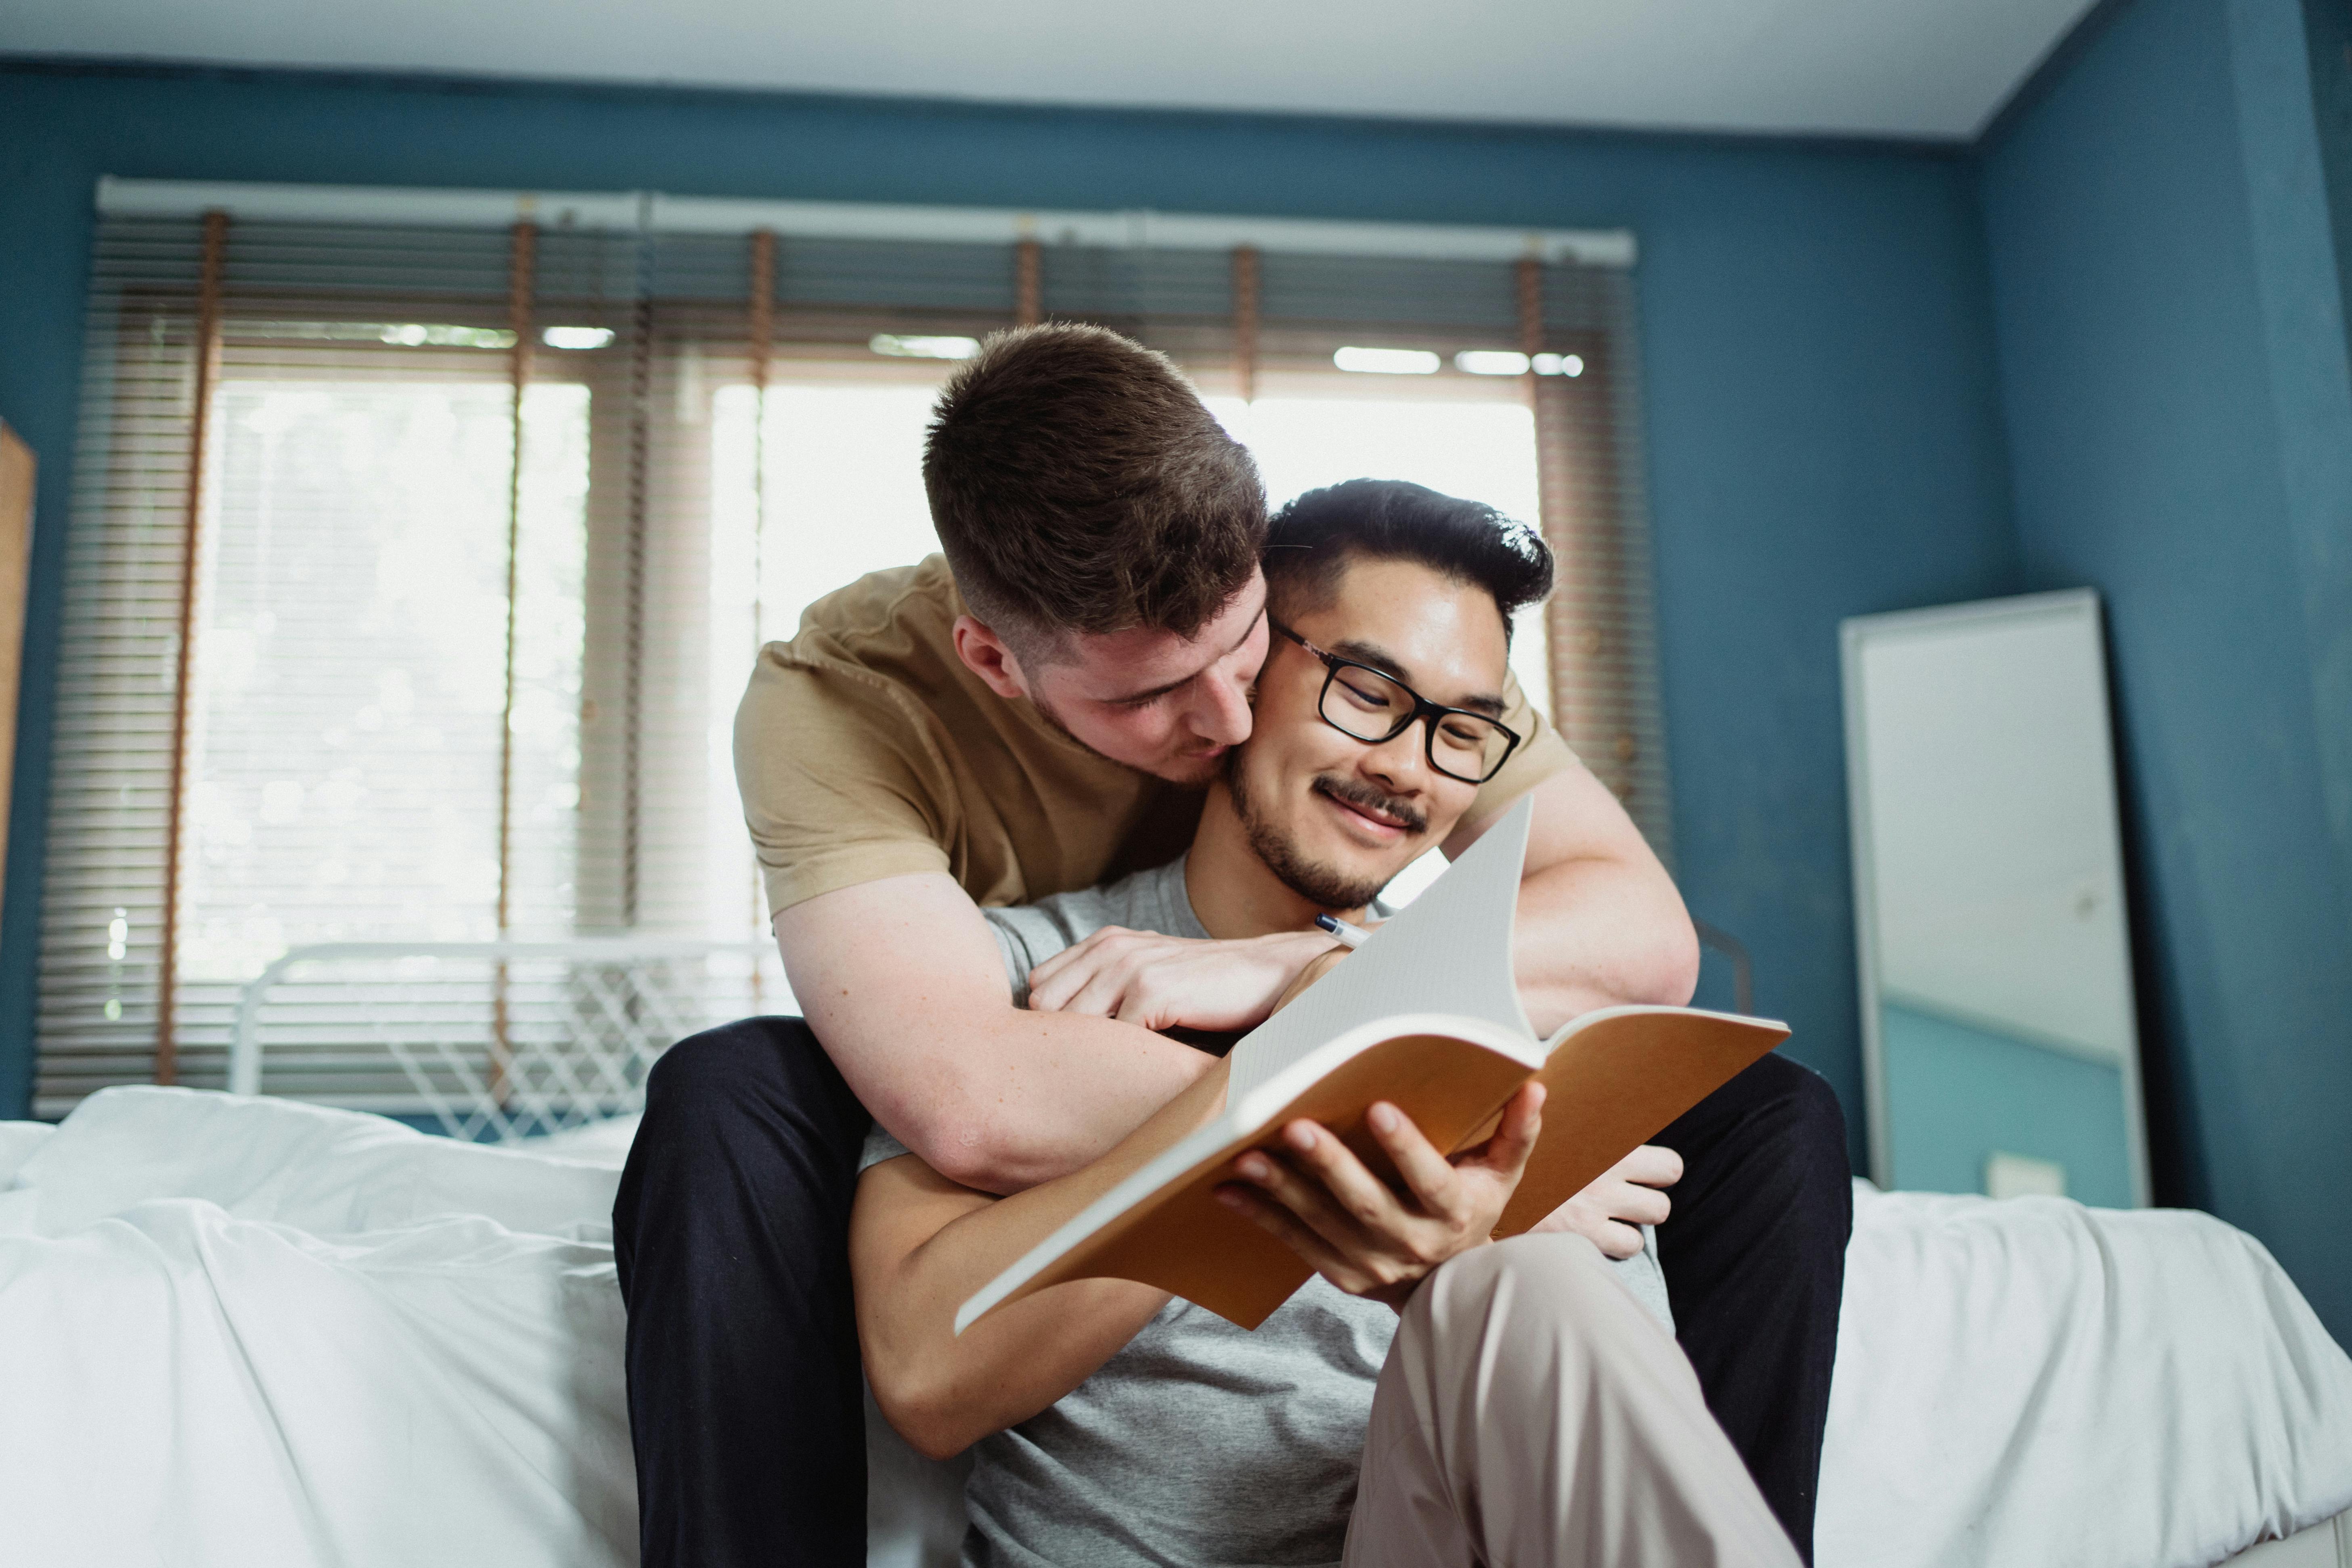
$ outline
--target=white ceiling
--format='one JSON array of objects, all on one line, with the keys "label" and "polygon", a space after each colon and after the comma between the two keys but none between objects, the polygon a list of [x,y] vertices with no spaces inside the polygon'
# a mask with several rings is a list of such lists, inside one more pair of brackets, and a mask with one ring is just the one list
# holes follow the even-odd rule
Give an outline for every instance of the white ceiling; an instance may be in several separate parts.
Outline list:
[{"label": "white ceiling", "polygon": [[1415,0],[1198,0],[1183,5],[1103,4],[1100,0],[10,0],[0,13],[0,51],[979,99],[986,100],[1353,114],[1727,132],[1971,138],[2092,0],[1483,0],[1447,7]]}]

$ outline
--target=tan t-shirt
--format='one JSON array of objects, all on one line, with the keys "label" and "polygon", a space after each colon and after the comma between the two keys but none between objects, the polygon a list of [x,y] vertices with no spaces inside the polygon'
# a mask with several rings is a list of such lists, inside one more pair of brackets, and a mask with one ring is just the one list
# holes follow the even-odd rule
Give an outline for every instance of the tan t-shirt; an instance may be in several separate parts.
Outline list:
[{"label": "tan t-shirt", "polygon": [[[982,906],[1016,905],[1085,888],[1173,858],[1191,842],[1202,795],[1095,755],[1048,724],[1028,701],[1000,699],[954,653],[950,628],[964,609],[942,556],[915,565],[870,574],[810,605],[795,637],[762,648],[735,721],[734,748],[738,782],[772,912],[842,888],[898,875],[946,871]],[[1505,723],[1527,737],[1500,774],[1483,786],[1469,819],[1486,816],[1576,760],[1564,742],[1511,682]]]}]

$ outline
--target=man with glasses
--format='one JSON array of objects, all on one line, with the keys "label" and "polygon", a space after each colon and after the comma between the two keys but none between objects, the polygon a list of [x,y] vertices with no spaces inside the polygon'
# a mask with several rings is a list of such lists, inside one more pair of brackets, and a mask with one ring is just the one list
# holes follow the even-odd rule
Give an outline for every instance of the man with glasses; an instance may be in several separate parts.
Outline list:
[{"label": "man with glasses", "polygon": [[[1273,645],[1307,658],[1265,625],[1265,500],[1253,463],[1167,360],[1106,330],[1062,323],[998,334],[950,379],[929,432],[923,471],[944,556],[862,579],[811,606],[796,637],[762,649],[736,723],[738,783],[801,1018],[753,1018],[683,1041],[658,1062],[614,1214],[646,1568],[788,1563],[852,1568],[865,1560],[863,1396],[845,1239],[861,1144],[876,1121],[963,1187],[1011,1194],[1087,1165],[1213,1067],[1191,1034],[1249,1028],[1330,944],[1312,931],[1191,944],[1102,933],[1049,964],[1021,1005],[982,911],[1093,887],[1180,853],[1252,717],[1247,696]],[[1800,1542],[1809,1538],[1846,1228],[1843,1128],[1827,1087],[1782,1058],[1767,1058],[1678,1126],[1685,1173],[1661,1244],[1685,1343],[1716,1414]],[[1499,721],[1521,736],[1442,842],[1457,853],[1525,795],[1535,807],[1512,959],[1523,1002],[1538,1031],[1612,1003],[1687,1001],[1696,978],[1696,944],[1675,888],[1627,816],[1506,677]],[[1632,1250],[1676,1168],[1664,1156],[1570,1205],[1575,1224],[1608,1249]]]},{"label": "man with glasses", "polygon": [[[1319,1276],[1252,1332],[1148,1286],[1106,1279],[1057,1287],[952,1331],[953,1308],[1135,1165],[1221,1109],[1223,1063],[1098,1163],[1003,1200],[950,1181],[878,1128],[868,1139],[851,1228],[859,1327],[877,1401],[905,1436],[935,1456],[971,1449],[966,1564],[1514,1564],[1794,1563],[1790,1544],[1707,1409],[1689,1365],[1658,1321],[1668,1313],[1651,1255],[1637,1252],[1613,1282],[1599,1251],[1559,1215],[1510,1243],[1488,1241],[1540,1123],[1540,1090],[1522,1090],[1487,1144],[1447,1161],[1391,1106],[1368,1117],[1404,1183],[1391,1191],[1325,1130],[1304,1121],[1283,1130],[1282,1156],[1244,1155],[1222,1195],[1294,1248]],[[1302,497],[1273,521],[1267,560],[1269,617],[1277,643],[1261,668],[1251,740],[1230,754],[1184,857],[1097,889],[987,913],[1016,994],[1067,949],[1115,924],[1202,948],[1376,913],[1376,892],[1417,854],[1445,838],[1522,738],[1503,720],[1511,613],[1549,589],[1551,560],[1542,542],[1484,507],[1395,482],[1358,481]]]}]

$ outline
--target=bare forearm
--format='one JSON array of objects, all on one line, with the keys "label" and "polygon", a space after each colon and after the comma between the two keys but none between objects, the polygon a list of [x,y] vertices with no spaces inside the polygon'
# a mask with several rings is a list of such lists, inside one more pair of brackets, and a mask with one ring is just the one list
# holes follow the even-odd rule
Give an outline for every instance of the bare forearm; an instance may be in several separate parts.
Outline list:
[{"label": "bare forearm", "polygon": [[1106,1156],[1081,1171],[1000,1201],[955,1186],[915,1159],[887,1162],[863,1178],[852,1225],[861,1337],[879,1402],[902,1433],[931,1453],[950,1453],[1050,1405],[1115,1353],[1165,1304],[1166,1293],[1123,1280],[1087,1280],[1064,1285],[997,1310],[958,1337],[951,1324],[959,1304],[1107,1190],[1214,1113],[1223,1101],[1223,1074],[1218,1071],[1181,1094]]},{"label": "bare forearm", "polygon": [[[878,1118],[931,1165],[961,1184],[996,1194],[1013,1194],[1076,1171],[1102,1155],[1205,1073],[1216,1058],[1138,1026],[1107,1019],[1014,1009],[1008,1005],[974,1019],[919,1023],[897,1069],[860,1083],[861,1074],[843,1064],[852,1086]],[[900,1064],[912,1060],[936,1064],[932,1073],[910,1076]]]},{"label": "bare forearm", "polygon": [[778,917],[776,931],[789,977],[807,1021],[854,1092],[879,1121],[940,1173],[966,1187],[1007,1194],[1074,1171],[1102,1153],[1205,1071],[1213,1058],[1136,1025],[1086,1015],[1042,1013],[1015,1008],[998,943],[968,896],[944,875],[924,873],[855,886],[793,906]]},{"label": "bare forearm", "polygon": [[1652,866],[1600,859],[1567,861],[1531,874],[1522,884],[1516,927],[1514,961],[1522,1003],[1538,1034],[1547,1036],[1577,1016],[1597,1008],[1632,1003],[1682,1005],[1688,1001],[1696,986],[1699,953],[1691,922],[1669,879]]},{"label": "bare forearm", "polygon": [[879,1165],[863,1178],[852,1228],[860,1343],[877,1402],[900,1435],[936,1458],[959,1451],[981,1436],[1026,1419],[1082,1383],[1150,1320],[1167,1298],[1161,1293],[1125,1280],[1089,1280],[1066,1285],[1000,1309],[959,1336],[952,1326],[960,1304],[1078,1209],[1087,1198],[1054,1182],[1005,1200],[992,1200],[950,1183],[910,1157]]},{"label": "bare forearm", "polygon": [[1074,1281],[1002,1310],[942,1350],[932,1368],[938,1378],[912,1398],[900,1396],[886,1379],[875,1384],[877,1402],[895,1428],[929,1456],[940,1458],[961,1452],[981,1438],[1018,1425],[1049,1407],[1080,1385],[1148,1325],[1169,1300],[1167,1293],[1128,1280],[1102,1279]]},{"label": "bare forearm", "polygon": [[923,1226],[920,1240],[909,1248],[894,1288],[908,1300],[938,1303],[961,1302],[1097,1198],[1213,1116],[1223,1105],[1227,1069],[1213,1059],[1211,1071],[1163,1105],[1098,1159],[1081,1169],[1000,1201],[972,1200]]}]

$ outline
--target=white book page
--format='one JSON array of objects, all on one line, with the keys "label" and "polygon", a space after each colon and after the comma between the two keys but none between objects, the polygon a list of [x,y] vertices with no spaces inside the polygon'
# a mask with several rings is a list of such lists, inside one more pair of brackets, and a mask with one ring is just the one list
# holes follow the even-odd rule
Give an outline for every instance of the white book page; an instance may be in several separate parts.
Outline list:
[{"label": "white book page", "polygon": [[1517,803],[1430,887],[1320,982],[1232,1047],[1228,1104],[1239,1105],[1259,1088],[1339,1035],[1392,1014],[1444,1014],[1476,1017],[1531,1040],[1533,1030],[1518,1001],[1511,958],[1516,907],[1533,806],[1530,796]]}]

